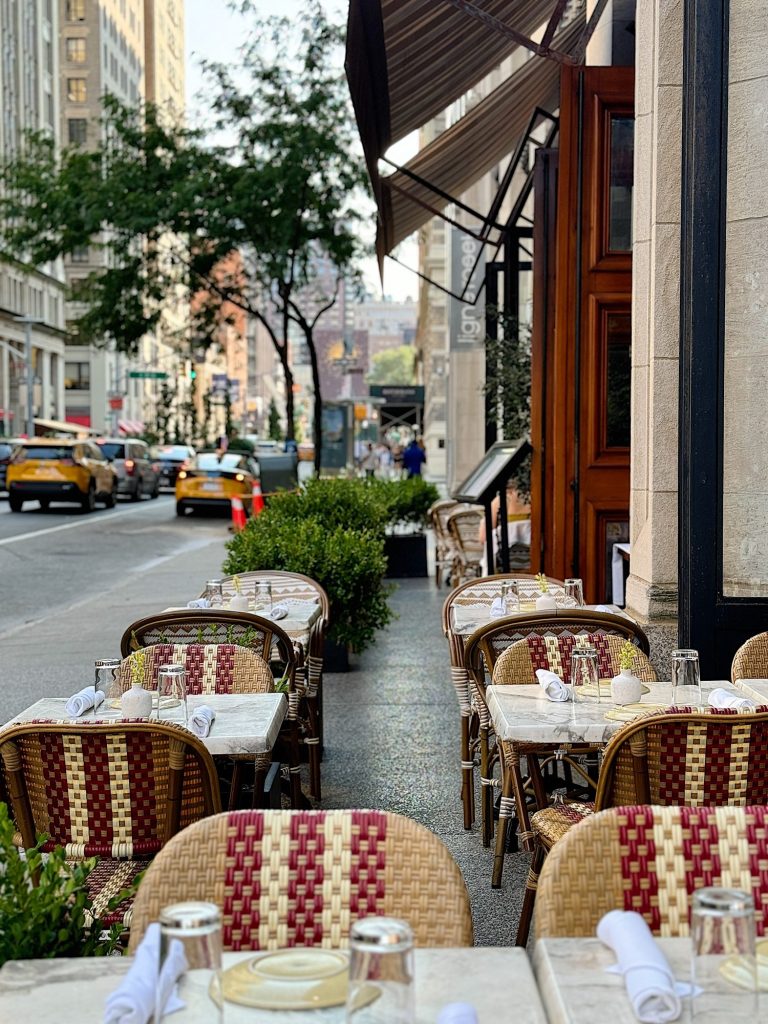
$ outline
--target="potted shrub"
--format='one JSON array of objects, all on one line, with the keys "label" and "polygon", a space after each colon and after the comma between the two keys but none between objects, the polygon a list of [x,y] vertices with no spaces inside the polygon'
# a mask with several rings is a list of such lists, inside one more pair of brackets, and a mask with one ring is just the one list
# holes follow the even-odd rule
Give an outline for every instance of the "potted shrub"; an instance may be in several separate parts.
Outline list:
[{"label": "potted shrub", "polygon": [[[64,848],[60,847],[43,856],[42,850],[46,837],[41,836],[33,849],[22,851],[13,843],[15,828],[5,804],[0,802],[0,966],[10,959],[101,956],[113,953],[119,945],[122,926],[114,925],[106,933],[99,919],[93,918],[91,901],[87,892],[87,879],[98,863],[96,858],[68,864]],[[115,899],[118,903],[127,894],[121,893]]]},{"label": "potted shrub", "polygon": [[385,554],[387,558],[387,576],[391,578],[404,577],[426,577],[428,573],[426,533],[429,507],[439,498],[438,489],[418,476],[403,480],[385,481],[369,481],[368,486],[377,493],[384,512],[385,528]]}]

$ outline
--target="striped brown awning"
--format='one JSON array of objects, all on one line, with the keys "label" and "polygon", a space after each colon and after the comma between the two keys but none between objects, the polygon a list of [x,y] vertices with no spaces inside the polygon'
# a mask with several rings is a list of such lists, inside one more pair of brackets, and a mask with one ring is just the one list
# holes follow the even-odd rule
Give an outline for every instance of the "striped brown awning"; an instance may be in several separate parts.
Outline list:
[{"label": "striped brown awning", "polygon": [[[490,24],[472,17],[442,0],[350,0],[345,66],[371,178],[376,189],[377,161],[393,143],[421,127],[474,86],[516,48],[517,43]],[[483,11],[503,24],[527,35],[543,25],[552,11],[554,0],[484,0]]]},{"label": "striped brown awning", "polygon": [[[405,170],[452,197],[458,197],[511,153],[525,130],[536,107],[551,111],[558,107],[560,64],[533,55],[512,75],[463,117],[422,150],[401,170],[380,179],[379,205],[380,223],[377,247],[380,259],[433,216],[434,210],[444,210],[448,201],[431,188],[412,179]],[[560,32],[556,40],[558,47],[566,53],[577,43],[584,27],[583,19],[576,19]]]}]

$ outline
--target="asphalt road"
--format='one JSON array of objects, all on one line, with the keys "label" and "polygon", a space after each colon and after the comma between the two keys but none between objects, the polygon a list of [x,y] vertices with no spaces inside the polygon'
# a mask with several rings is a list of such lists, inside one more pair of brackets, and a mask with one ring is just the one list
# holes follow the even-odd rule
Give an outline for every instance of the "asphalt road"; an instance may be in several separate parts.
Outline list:
[{"label": "asphalt road", "polygon": [[177,519],[173,495],[163,495],[156,500],[145,499],[138,503],[121,503],[114,509],[85,514],[74,506],[54,506],[45,514],[30,502],[22,513],[10,513],[6,501],[0,498],[0,724],[44,695],[66,695],[91,681],[93,661],[100,657],[119,657],[119,641],[125,628],[135,619],[168,606],[182,604],[199,593],[207,578],[220,574],[229,527],[227,518],[193,516]]}]

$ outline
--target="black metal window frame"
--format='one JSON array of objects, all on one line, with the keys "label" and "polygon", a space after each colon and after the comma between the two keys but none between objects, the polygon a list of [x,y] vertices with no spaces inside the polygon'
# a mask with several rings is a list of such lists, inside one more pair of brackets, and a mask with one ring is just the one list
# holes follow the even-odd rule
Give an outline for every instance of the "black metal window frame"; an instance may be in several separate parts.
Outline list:
[{"label": "black metal window frame", "polygon": [[732,656],[744,639],[768,627],[768,599],[724,597],[723,562],[723,508],[726,219],[728,110],[729,0],[688,0],[684,5],[682,201],[678,480],[679,494],[678,572],[680,644],[698,648],[705,677],[729,678]]}]

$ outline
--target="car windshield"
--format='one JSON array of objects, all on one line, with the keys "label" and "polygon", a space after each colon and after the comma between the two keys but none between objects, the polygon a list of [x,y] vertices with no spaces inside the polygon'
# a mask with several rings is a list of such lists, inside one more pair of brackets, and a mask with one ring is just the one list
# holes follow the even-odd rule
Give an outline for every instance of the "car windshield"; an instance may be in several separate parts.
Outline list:
[{"label": "car windshield", "polygon": [[125,444],[113,443],[105,442],[107,443],[99,443],[99,447],[106,458],[108,459],[125,458]]},{"label": "car windshield", "polygon": [[224,453],[220,456],[215,452],[199,454],[197,458],[197,468],[208,471],[215,470],[233,470],[241,467],[242,455],[238,453]]},{"label": "car windshield", "polygon": [[69,446],[25,446],[21,449],[26,459],[46,460],[73,459],[74,449]]},{"label": "car windshield", "polygon": [[191,454],[190,449],[184,446],[167,446],[154,448],[151,457],[163,460],[174,461],[185,461]]}]

